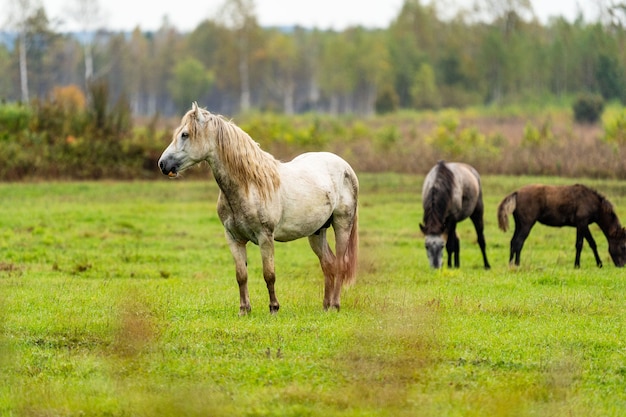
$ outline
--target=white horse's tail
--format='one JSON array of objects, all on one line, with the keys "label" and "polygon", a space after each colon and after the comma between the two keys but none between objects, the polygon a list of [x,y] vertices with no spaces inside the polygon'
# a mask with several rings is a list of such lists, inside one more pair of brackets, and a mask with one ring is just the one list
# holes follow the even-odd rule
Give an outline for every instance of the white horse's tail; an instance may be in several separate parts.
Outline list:
[{"label": "white horse's tail", "polygon": [[349,238],[344,258],[344,264],[343,262],[344,269],[341,274],[343,280],[342,285],[350,286],[356,281],[356,274],[358,259],[358,210],[356,207]]},{"label": "white horse's tail", "polygon": [[517,191],[506,196],[501,202],[498,207],[497,214],[498,218],[498,222],[499,228],[503,231],[507,232],[509,225],[508,216],[513,213],[516,208]]}]

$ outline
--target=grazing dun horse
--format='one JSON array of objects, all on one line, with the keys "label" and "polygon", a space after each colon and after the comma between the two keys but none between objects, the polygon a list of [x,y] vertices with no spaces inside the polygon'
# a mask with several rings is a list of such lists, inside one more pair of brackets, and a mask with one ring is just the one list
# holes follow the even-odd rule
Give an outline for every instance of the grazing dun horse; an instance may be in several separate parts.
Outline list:
[{"label": "grazing dun horse", "polygon": [[576,227],[576,245],[575,268],[580,268],[580,259],[583,243],[583,238],[587,240],[594,254],[597,266],[602,268],[602,262],[598,254],[596,243],[589,229],[589,224],[597,223],[607,239],[609,246],[609,253],[615,265],[622,268],[626,262],[626,231],[621,225],[612,205],[606,198],[596,191],[580,184],[568,186],[555,186],[532,184],[523,187],[506,196],[499,205],[497,212],[499,228],[504,231],[508,231],[508,215],[512,214],[515,222],[515,229],[510,244],[510,255],[509,262],[519,266],[521,251],[525,241],[536,221],[548,226],[558,227],[567,226]]},{"label": "grazing dun horse", "polygon": [[[191,109],[183,117],[180,125],[174,132],[173,139],[160,158],[158,164],[163,174],[174,177],[186,169],[205,160],[209,165],[220,190],[217,206],[218,215],[225,229],[226,238],[235,263],[236,277],[239,286],[241,315],[249,314],[251,307],[247,284],[247,242],[260,246],[263,274],[268,289],[271,313],[277,312],[280,306],[275,293],[274,241],[285,242],[307,237],[313,251],[319,259],[325,279],[323,307],[340,309],[340,296],[342,285],[351,283],[355,280],[358,244],[357,217],[358,179],[350,165],[335,154],[324,152],[305,153],[286,163],[282,163],[266,152],[245,132],[232,122],[201,108],[194,102]],[[332,225],[336,241],[334,254],[327,241],[327,230]]]},{"label": "grazing dun horse", "polygon": [[444,243],[448,254],[447,265],[452,267],[452,256],[454,256],[454,266],[459,268],[460,243],[456,230],[457,223],[469,217],[473,223],[477,234],[478,243],[481,250],[485,269],[490,269],[486,254],[486,245],[483,231],[484,229],[483,216],[484,210],[480,177],[477,171],[469,165],[461,163],[439,161],[428,173],[423,184],[422,199],[424,212],[423,223],[419,226],[425,237],[425,244],[429,263],[432,268],[438,268],[442,266],[443,249]]}]

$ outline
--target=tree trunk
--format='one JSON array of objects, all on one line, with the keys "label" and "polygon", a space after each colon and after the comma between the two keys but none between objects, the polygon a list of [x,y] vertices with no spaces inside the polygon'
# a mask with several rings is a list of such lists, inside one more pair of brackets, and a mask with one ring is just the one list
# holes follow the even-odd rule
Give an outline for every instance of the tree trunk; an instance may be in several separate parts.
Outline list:
[{"label": "tree trunk", "polygon": [[28,73],[27,66],[26,35],[25,30],[22,30],[19,35],[19,65],[20,71],[21,93],[23,103],[29,103]]},{"label": "tree trunk", "polygon": [[289,79],[291,80],[286,81],[283,91],[283,107],[284,113],[288,115],[292,115],[295,113],[294,104],[294,92],[295,88],[293,80]]},{"label": "tree trunk", "polygon": [[85,61],[85,82],[87,87],[92,80],[93,76],[93,61],[92,46],[91,42],[87,42],[84,47]]},{"label": "tree trunk", "polygon": [[248,58],[247,54],[248,52],[246,36],[245,32],[243,30],[240,34],[239,69],[241,93],[240,98],[240,109],[243,113],[250,109],[250,84],[249,75]]}]

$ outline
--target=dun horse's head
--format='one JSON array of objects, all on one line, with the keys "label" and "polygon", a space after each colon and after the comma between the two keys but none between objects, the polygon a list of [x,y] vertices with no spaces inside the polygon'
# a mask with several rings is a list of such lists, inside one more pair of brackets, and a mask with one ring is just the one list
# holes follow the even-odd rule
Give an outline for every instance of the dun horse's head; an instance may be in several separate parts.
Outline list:
[{"label": "dun horse's head", "polygon": [[623,267],[626,263],[626,228],[620,228],[616,233],[612,234],[608,240],[609,246],[609,252],[612,259],[616,267]]},{"label": "dun horse's head", "polygon": [[426,230],[423,224],[420,224],[420,228],[422,232],[425,236],[425,246],[429,263],[431,268],[438,269],[443,266],[443,251],[445,244],[444,234],[436,234]]},{"label": "dun horse's head", "polygon": [[207,158],[207,151],[203,141],[199,138],[203,133],[203,128],[207,122],[207,112],[199,108],[196,102],[193,102],[191,110],[181,119],[181,125],[174,132],[172,141],[162,154],[158,162],[158,165],[162,173],[171,177],[176,177],[179,173],[204,160]]}]

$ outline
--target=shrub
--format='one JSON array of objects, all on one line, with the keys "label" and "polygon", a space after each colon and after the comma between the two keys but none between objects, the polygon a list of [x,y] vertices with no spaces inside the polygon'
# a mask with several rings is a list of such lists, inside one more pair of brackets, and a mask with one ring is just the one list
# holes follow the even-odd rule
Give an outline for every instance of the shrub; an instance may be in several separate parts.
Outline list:
[{"label": "shrub", "polygon": [[31,110],[27,107],[16,104],[7,104],[5,105],[0,105],[0,139],[5,140],[11,135],[20,132],[28,127],[32,114]]},{"label": "shrub", "polygon": [[621,145],[626,144],[626,111],[622,111],[621,113],[617,114],[617,116],[608,120],[604,124],[604,129],[605,133],[603,139],[605,142],[612,143],[616,143]]},{"label": "shrub", "polygon": [[525,147],[536,147],[542,144],[546,144],[554,142],[555,138],[551,128],[551,123],[549,120],[545,120],[541,125],[540,128],[535,127],[531,122],[527,122],[524,128],[522,140],[521,144]]},{"label": "shrub", "polygon": [[85,96],[79,87],[75,85],[69,85],[67,86],[58,86],[53,88],[51,95],[52,101],[61,108],[66,115],[73,113],[85,111],[86,101]]},{"label": "shrub", "polygon": [[401,133],[395,125],[389,125],[391,126],[386,126],[380,129],[376,132],[375,141],[383,150],[389,150],[399,142],[401,138]]},{"label": "shrub", "polygon": [[574,103],[573,108],[575,121],[581,123],[596,123],[600,118],[604,109],[604,100],[601,95],[593,94],[586,94],[578,97]]},{"label": "shrub", "polygon": [[482,156],[486,157],[494,154],[495,149],[488,138],[474,127],[469,127],[464,129],[460,129],[460,122],[456,116],[450,116],[443,119],[437,127],[433,131],[432,135],[428,136],[426,140],[434,149],[442,153],[445,158],[459,159],[468,158],[474,158]]},{"label": "shrub", "polygon": [[375,109],[376,113],[380,114],[384,114],[389,113],[396,111],[399,107],[399,98],[397,94],[393,88],[384,88],[379,94],[375,102]]}]

